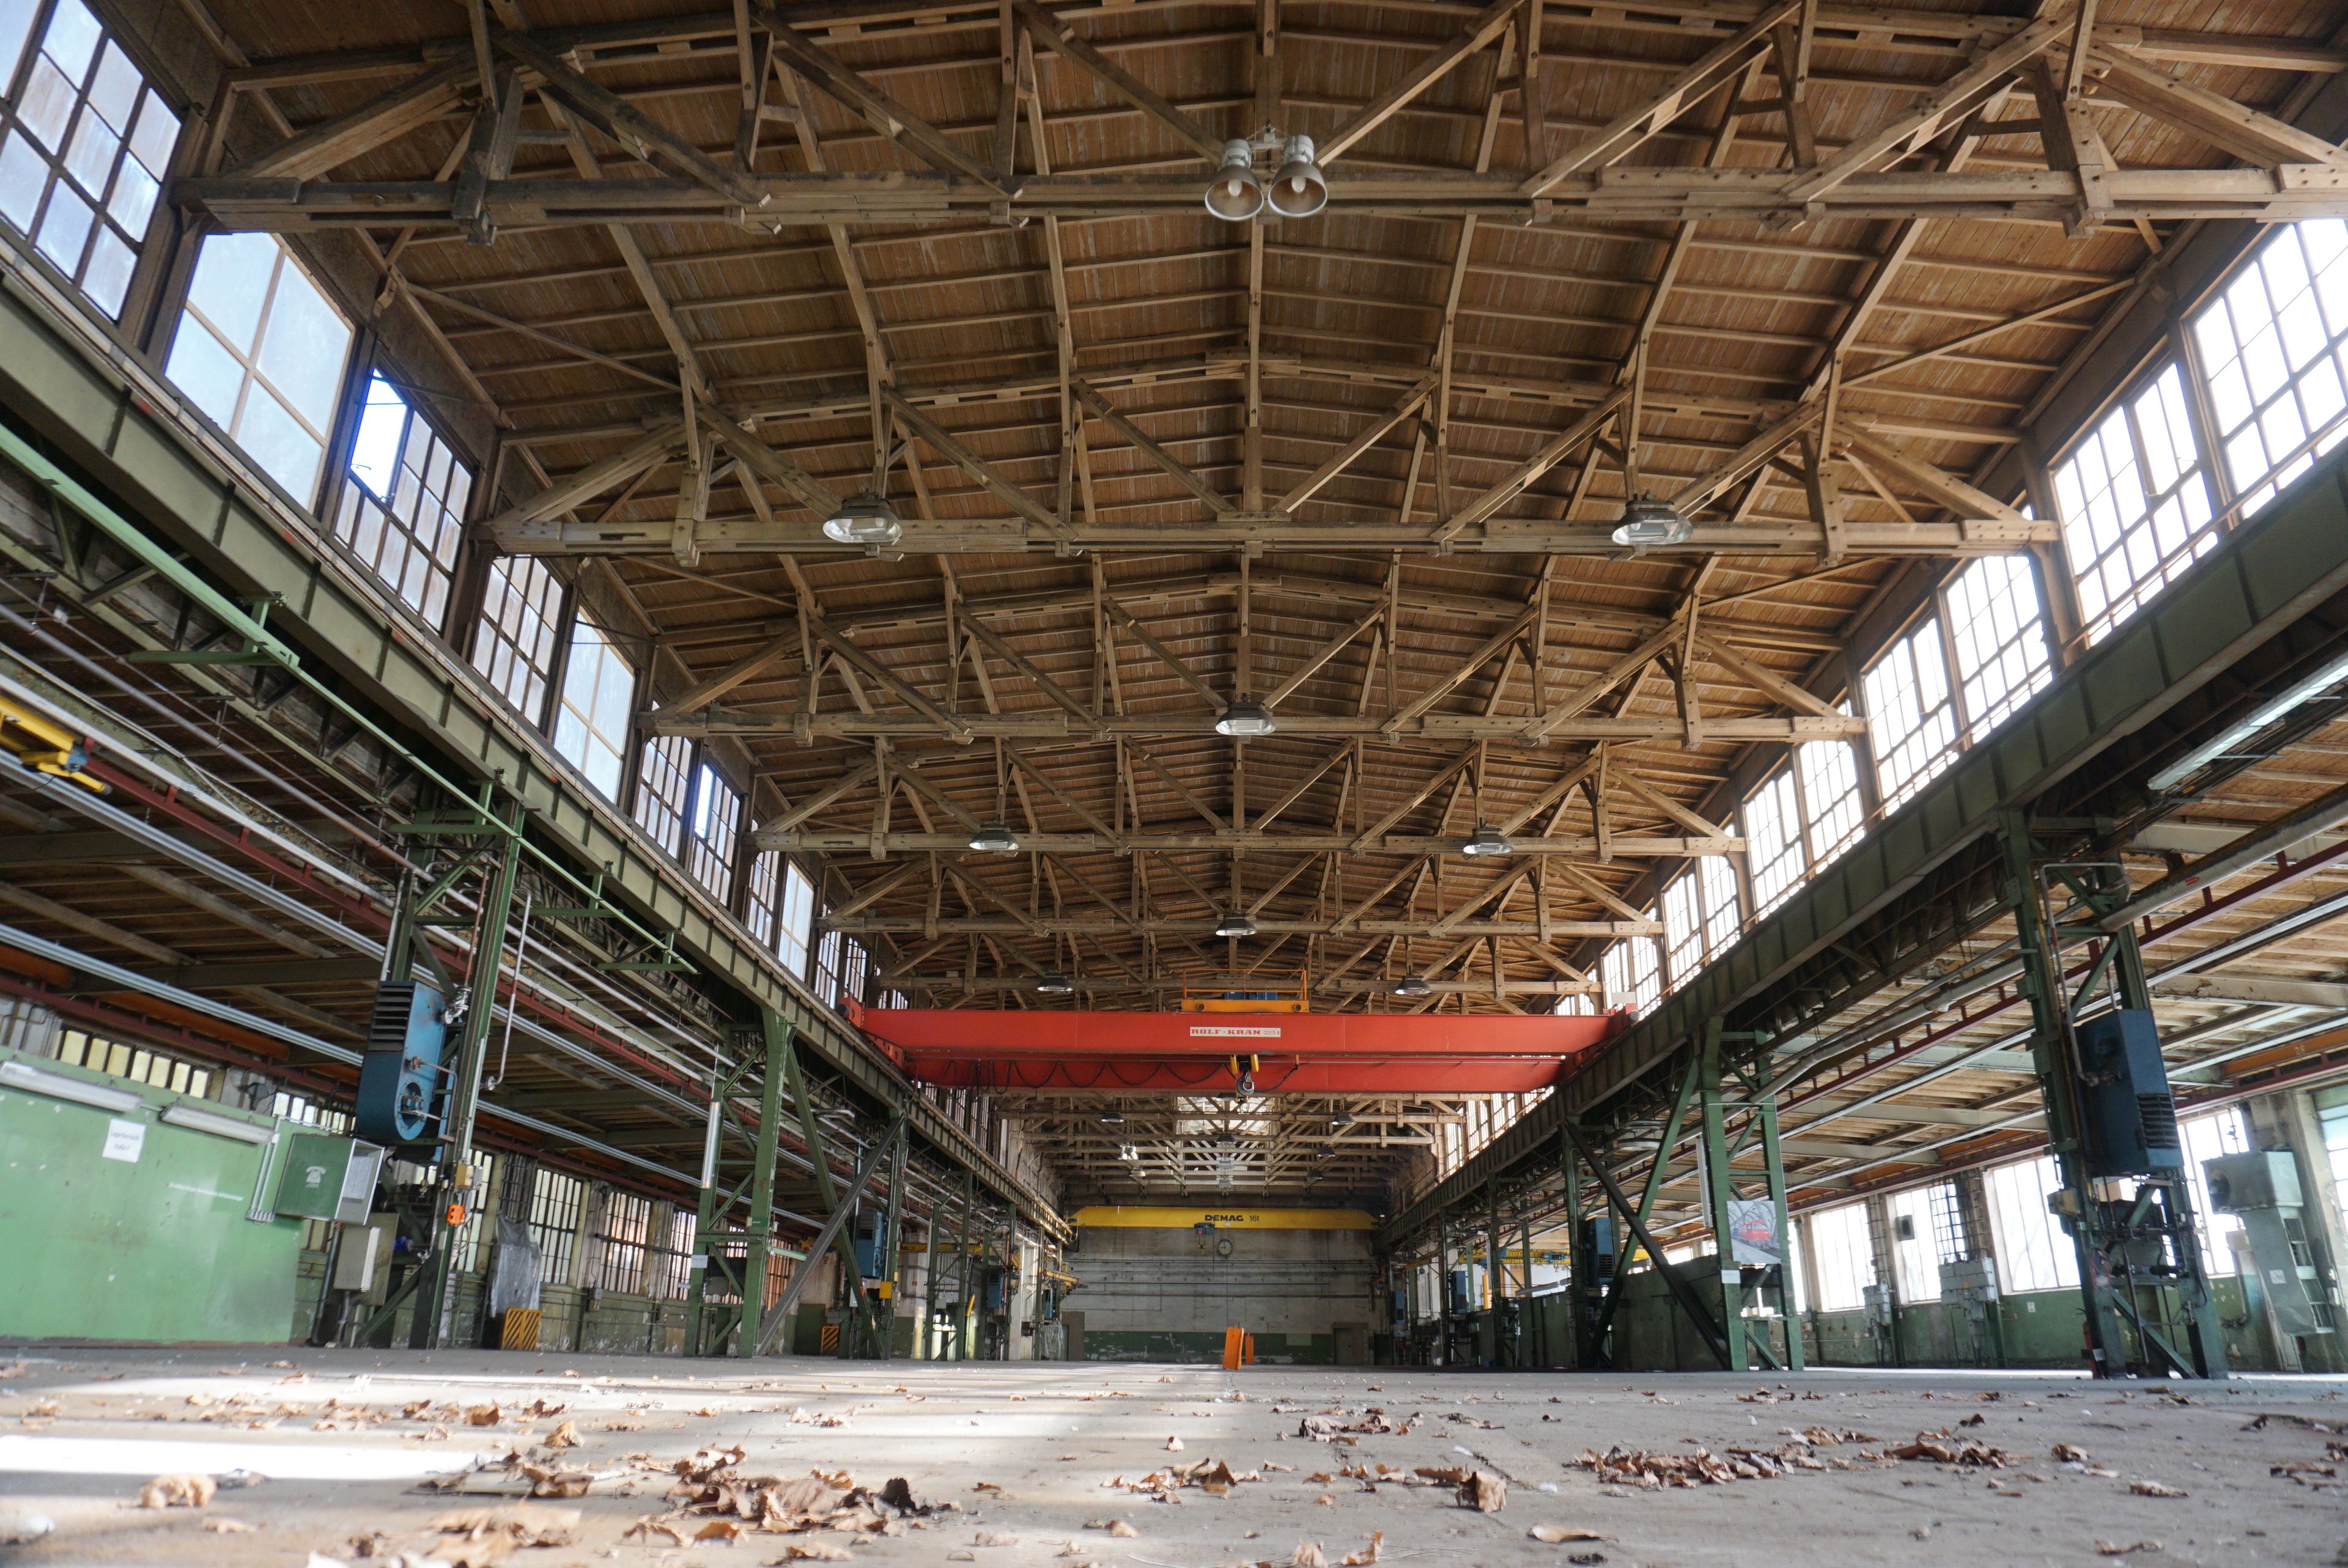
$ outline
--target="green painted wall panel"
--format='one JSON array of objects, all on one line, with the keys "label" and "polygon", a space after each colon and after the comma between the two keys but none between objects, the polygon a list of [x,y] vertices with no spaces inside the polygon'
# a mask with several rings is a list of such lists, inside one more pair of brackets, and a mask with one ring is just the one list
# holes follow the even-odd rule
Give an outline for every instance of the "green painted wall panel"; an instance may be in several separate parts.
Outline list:
[{"label": "green painted wall panel", "polygon": [[283,1343],[293,1322],[302,1225],[296,1220],[251,1221],[245,1216],[263,1156],[263,1147],[152,1121],[152,1104],[120,1118],[146,1124],[137,1162],[102,1157],[113,1112],[32,1093],[0,1090],[0,1335],[9,1338]]}]

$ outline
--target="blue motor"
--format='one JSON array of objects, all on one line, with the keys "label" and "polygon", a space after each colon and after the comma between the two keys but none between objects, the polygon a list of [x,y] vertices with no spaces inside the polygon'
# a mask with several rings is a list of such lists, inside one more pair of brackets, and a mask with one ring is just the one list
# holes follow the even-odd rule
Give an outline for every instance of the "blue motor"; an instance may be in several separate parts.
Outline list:
[{"label": "blue motor", "polygon": [[378,989],[355,1106],[358,1135],[371,1142],[400,1150],[428,1144],[436,1138],[446,1094],[448,1027],[440,991],[416,980],[383,984]]},{"label": "blue motor", "polygon": [[2097,1178],[2181,1173],[2185,1166],[2180,1134],[2154,1016],[2149,1009],[2122,1009],[2101,1013],[2078,1024],[2075,1034],[2084,1080],[2082,1112],[2087,1133],[2089,1174]]}]

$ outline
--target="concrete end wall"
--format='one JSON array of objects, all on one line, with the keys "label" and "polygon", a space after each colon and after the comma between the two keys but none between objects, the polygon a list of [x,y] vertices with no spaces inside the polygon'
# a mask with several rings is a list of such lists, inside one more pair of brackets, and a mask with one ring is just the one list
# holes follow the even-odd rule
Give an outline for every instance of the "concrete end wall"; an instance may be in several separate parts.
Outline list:
[{"label": "concrete end wall", "polygon": [[[1070,1260],[1080,1285],[1066,1305],[1084,1315],[1083,1358],[1095,1360],[1218,1361],[1227,1327],[1239,1326],[1254,1335],[1258,1359],[1271,1364],[1368,1360],[1367,1329],[1378,1320],[1369,1231],[1228,1228],[1214,1230],[1082,1227],[1078,1250]],[[1228,1257],[1217,1248],[1228,1241]]]}]

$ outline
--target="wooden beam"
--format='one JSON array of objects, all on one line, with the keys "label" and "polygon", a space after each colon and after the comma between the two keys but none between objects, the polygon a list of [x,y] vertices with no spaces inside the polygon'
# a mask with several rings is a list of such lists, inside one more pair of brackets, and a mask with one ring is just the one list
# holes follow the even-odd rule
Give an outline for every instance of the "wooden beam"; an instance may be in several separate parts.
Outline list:
[{"label": "wooden beam", "polygon": [[1433,392],[1440,377],[1431,372],[1412,384],[1395,403],[1276,503],[1278,511],[1291,512],[1309,499],[1413,412]]},{"label": "wooden beam", "polygon": [[754,5],[754,14],[773,37],[777,51],[801,76],[866,119],[881,135],[932,167],[966,179],[998,199],[1009,193],[994,170],[962,152],[951,139],[886,91],[806,38],[772,5]]},{"label": "wooden beam", "polygon": [[1219,516],[1227,516],[1237,510],[1230,501],[1187,466],[1172,456],[1113,405],[1086,379],[1072,374],[1069,384],[1072,393],[1082,405],[1112,426],[1154,464],[1169,474]]},{"label": "wooden beam", "polygon": [[1490,43],[1509,24],[1519,0],[1494,0],[1455,36],[1422,61],[1395,84],[1356,112],[1325,140],[1316,140],[1317,159],[1325,169],[1451,70]]},{"label": "wooden beam", "polygon": [[1787,199],[1793,203],[1810,203],[1853,177],[1912,152],[1999,91],[2026,62],[2069,36],[2076,24],[2075,14],[2043,17],[1986,53],[1910,108],[1874,132],[1850,143],[1832,158],[1793,180],[1786,189]]},{"label": "wooden beam", "polygon": [[756,210],[769,204],[771,192],[749,176],[712,160],[687,139],[656,121],[623,98],[565,65],[558,54],[528,35],[502,29],[491,36],[495,46],[540,76],[542,91],[592,125],[641,161],[700,185],[744,207]]},{"label": "wooden beam", "polygon": [[1045,13],[1029,0],[1011,0],[1014,12],[1037,39],[1081,68],[1098,77],[1136,107],[1187,141],[1210,163],[1220,164],[1222,145],[1189,116],[1074,32],[1061,20]]},{"label": "wooden beam", "polygon": [[1773,28],[1799,11],[1799,0],[1771,0],[1740,32],[1705,53],[1655,92],[1520,184],[1520,193],[1531,199],[1548,195],[1567,179],[1608,167],[1663,129],[1710,93],[1734,79],[1756,54],[1768,46]]},{"label": "wooden beam", "polygon": [[2308,131],[2246,107],[2217,92],[2184,80],[2098,42],[2088,48],[2090,68],[2100,73],[2096,89],[2145,115],[2187,131],[2221,151],[2257,166],[2316,165],[2334,174],[2348,173],[2348,151]]},{"label": "wooden beam", "polygon": [[447,115],[460,104],[464,88],[478,78],[470,57],[457,57],[418,74],[347,112],[326,120],[237,167],[234,174],[246,179],[314,179]]},{"label": "wooden beam", "polygon": [[889,386],[880,389],[881,400],[907,426],[1014,512],[1064,539],[1071,538],[1066,522],[1035,502],[955,437],[937,425],[926,413]]},{"label": "wooden beam", "polygon": [[960,743],[966,743],[973,738],[973,732],[963,721],[945,712],[871,657],[810,607],[803,612],[806,624],[812,634],[852,667],[897,698],[900,702]]},{"label": "wooden beam", "polygon": [[578,470],[493,517],[488,526],[494,529],[519,523],[542,521],[558,516],[664,461],[678,446],[684,431],[681,418],[662,422],[620,451]]},{"label": "wooden beam", "polygon": [[1525,491],[1560,460],[1594,437],[1629,400],[1629,388],[1617,388],[1562,431],[1549,439],[1534,453],[1454,514],[1453,527],[1465,527],[1484,521]]}]

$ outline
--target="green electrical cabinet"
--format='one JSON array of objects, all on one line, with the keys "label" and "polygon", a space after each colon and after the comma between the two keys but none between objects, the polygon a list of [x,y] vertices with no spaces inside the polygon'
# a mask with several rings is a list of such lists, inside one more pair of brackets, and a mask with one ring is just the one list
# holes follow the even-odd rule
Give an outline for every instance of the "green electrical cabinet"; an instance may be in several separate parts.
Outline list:
[{"label": "green electrical cabinet", "polygon": [[279,1165],[273,1207],[279,1215],[362,1225],[366,1224],[376,1183],[386,1154],[381,1147],[355,1140],[310,1132],[287,1134]]},{"label": "green electrical cabinet", "polygon": [[15,1339],[283,1343],[292,1319],[302,1221],[269,1213],[278,1149],[271,1119],[23,1053],[0,1051],[0,1337]]}]

